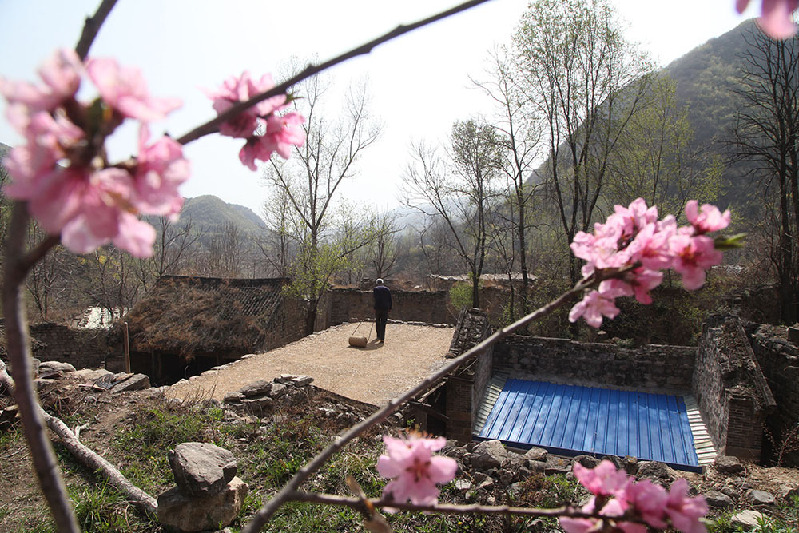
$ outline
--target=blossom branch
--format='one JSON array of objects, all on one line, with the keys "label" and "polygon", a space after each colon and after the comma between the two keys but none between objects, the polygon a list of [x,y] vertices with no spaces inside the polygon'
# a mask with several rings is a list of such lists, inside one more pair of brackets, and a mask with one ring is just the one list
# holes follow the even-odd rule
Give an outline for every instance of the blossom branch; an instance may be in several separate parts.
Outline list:
[{"label": "blossom branch", "polygon": [[429,505],[421,505],[409,503],[400,503],[391,500],[374,498],[366,499],[336,495],[297,491],[289,494],[289,500],[307,503],[341,506],[349,507],[362,513],[368,513],[368,507],[399,509],[403,511],[426,512],[432,512],[444,514],[466,514],[507,515],[541,517],[561,517],[566,516],[574,518],[593,518],[597,515],[584,512],[577,508],[566,506],[548,509],[527,507],[503,506],[489,506],[477,504],[459,504],[437,503]]},{"label": "blossom branch", "polygon": [[[29,219],[25,203],[17,202],[13,209],[8,236],[5,246],[5,268],[2,295],[6,334],[7,351],[11,361],[13,378],[15,383],[14,392],[35,471],[42,491],[51,510],[58,531],[76,533],[80,531],[59,470],[55,454],[47,436],[32,380],[32,355],[22,292],[22,286],[28,270],[35,261],[24,260],[24,239]],[[47,251],[40,245],[37,253],[43,255]]]},{"label": "blossom branch", "polygon": [[310,64],[298,74],[278,85],[245,101],[240,102],[232,106],[225,112],[194,129],[177,139],[178,143],[185,145],[202,137],[216,132],[220,125],[253,106],[272,97],[287,93],[291,87],[304,80],[332,67],[361,55],[367,55],[376,47],[412,31],[484,3],[490,0],[470,0],[447,10],[410,24],[398,26],[394,29],[372,40],[318,65]]},{"label": "blossom branch", "polygon": [[465,363],[477,357],[493,345],[534,321],[551,313],[579,295],[593,284],[593,280],[585,279],[553,301],[504,328],[499,330],[463,354],[451,360],[440,369],[404,394],[390,401],[383,407],[361,422],[349,429],[299,470],[291,480],[260,509],[256,513],[250,523],[242,529],[242,533],[258,532],[269,519],[311,475],[321,468],[331,457],[357,436],[386,419],[413,398],[460,367]]},{"label": "blossom branch", "polygon": [[94,41],[100,29],[108,16],[116,4],[117,0],[103,0],[93,17],[87,17],[82,32],[75,50],[78,56],[82,61],[86,59],[90,48]]}]

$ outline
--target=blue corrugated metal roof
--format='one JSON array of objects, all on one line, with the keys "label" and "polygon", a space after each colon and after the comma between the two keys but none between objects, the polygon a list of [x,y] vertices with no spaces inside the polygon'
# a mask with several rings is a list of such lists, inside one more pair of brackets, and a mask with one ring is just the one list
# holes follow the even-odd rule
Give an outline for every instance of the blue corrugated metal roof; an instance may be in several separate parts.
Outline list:
[{"label": "blue corrugated metal roof", "polygon": [[684,401],[680,396],[674,396],[555,384],[543,382],[508,379],[477,438],[482,439],[497,439],[511,445],[522,447],[540,446],[557,453],[576,454],[587,453],[601,455],[633,456],[646,460],[656,460],[681,468],[698,469],[699,465]]}]

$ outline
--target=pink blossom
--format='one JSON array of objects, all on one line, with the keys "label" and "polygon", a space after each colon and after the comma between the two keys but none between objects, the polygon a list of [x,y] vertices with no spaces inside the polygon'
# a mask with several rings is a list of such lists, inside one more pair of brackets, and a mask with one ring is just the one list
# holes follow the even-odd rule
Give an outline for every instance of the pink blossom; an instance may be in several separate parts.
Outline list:
[{"label": "pink blossom", "polygon": [[665,515],[665,508],[667,503],[668,495],[664,489],[648,480],[643,480],[636,483],[632,483],[628,485],[625,497],[630,504],[634,507],[643,520],[653,527],[662,529],[666,528]]},{"label": "pink blossom", "polygon": [[266,121],[266,131],[263,137],[267,150],[276,152],[285,159],[290,158],[292,146],[302,146],[305,141],[305,134],[301,127],[305,120],[303,116],[297,113],[288,113],[282,116],[270,115]]},{"label": "pink blossom", "polygon": [[692,236],[684,232],[677,235],[670,240],[670,244],[674,257],[673,269],[682,274],[682,282],[685,289],[695,290],[703,286],[706,278],[706,270],[722,262],[722,253],[714,249],[714,241],[708,236]]},{"label": "pink blossom", "polygon": [[641,267],[634,270],[629,273],[625,274],[624,281],[628,283],[632,288],[634,296],[639,303],[646,304],[651,304],[652,302],[650,291],[661,284],[663,276],[662,272]]},{"label": "pink blossom", "polygon": [[[799,0],[761,0],[761,15],[757,21],[762,30],[771,37],[777,39],[784,39],[792,37],[796,32],[797,28],[796,24],[792,21],[792,15],[799,7]],[[736,0],[736,8],[739,14],[744,12],[751,0]]]},{"label": "pink blossom", "polygon": [[439,450],[446,444],[446,438],[425,438],[415,435],[410,435],[404,438],[396,438],[389,436],[383,436],[387,454],[381,455],[377,463],[377,470],[384,477],[393,479],[385,486],[384,495],[390,495],[397,503],[409,500],[414,504],[423,505],[434,503],[437,499],[439,491],[435,484],[448,482],[453,479],[458,465],[452,458],[432,455],[432,452]]},{"label": "pink blossom", "polygon": [[697,201],[693,200],[686,203],[685,210],[687,220],[691,223],[695,230],[696,234],[700,235],[706,233],[724,229],[730,224],[730,213],[728,209],[722,214],[717,207],[709,204],[702,205],[700,213]]},{"label": "pink blossom", "polygon": [[139,69],[120,67],[114,58],[92,58],[86,61],[86,70],[99,92],[104,102],[125,116],[147,122],[163,119],[169,113],[182,106],[182,100],[175,98],[159,98],[151,97]]},{"label": "pink blossom", "polygon": [[183,157],[182,146],[174,140],[168,137],[163,137],[154,143],[147,146],[149,135],[149,129],[146,125],[142,125],[139,136],[139,146],[134,187],[135,191],[135,197],[134,202],[138,210],[145,213],[162,216],[176,215],[182,207],[183,199],[177,188],[186,181],[190,174],[190,166],[188,161]]},{"label": "pink blossom", "polygon": [[40,87],[31,83],[22,81],[10,81],[0,78],[0,92],[10,105],[22,104],[31,111],[49,111],[55,109],[65,100],[72,98],[78,90],[82,73],[82,66],[78,57],[72,49],[60,49],[44,62],[38,72],[46,87]]},{"label": "pink blossom", "polygon": [[27,141],[25,145],[15,146],[4,162],[13,180],[5,188],[6,194],[10,197],[21,200],[33,199],[40,191],[40,181],[44,176],[52,174],[56,169],[57,163],[66,157],[66,150],[82,142],[85,136],[83,131],[61,115],[51,116],[49,112],[40,111],[30,117],[26,129]]},{"label": "pink blossom", "polygon": [[617,470],[614,464],[608,460],[604,460],[594,468],[587,468],[578,463],[574,463],[574,474],[578,481],[590,492],[595,495],[610,496],[623,495],[630,481],[630,479],[624,471]]},{"label": "pink blossom", "polygon": [[688,497],[688,482],[682,478],[675,481],[671,486],[665,507],[665,511],[670,518],[673,526],[683,532],[688,533],[706,533],[706,526],[699,520],[708,513],[708,507],[704,497],[700,496],[692,497]]},{"label": "pink blossom", "polygon": [[263,136],[256,136],[250,137],[240,151],[239,157],[241,162],[253,171],[257,169],[255,161],[268,161],[276,150],[284,159],[290,156],[292,146],[301,146],[305,140],[305,134],[300,126],[304,121],[304,117],[296,113],[289,113],[282,117],[271,115],[266,122],[266,131]]},{"label": "pink blossom", "polygon": [[577,304],[571,310],[569,316],[569,320],[574,322],[582,316],[590,326],[597,328],[601,325],[603,316],[613,319],[618,315],[619,310],[615,305],[615,297],[623,295],[622,290],[623,285],[617,284],[614,290],[602,290],[603,286],[607,281],[606,279],[600,286],[599,290],[591,291]]},{"label": "pink blossom", "polygon": [[[205,92],[213,100],[213,107],[219,115],[227,111],[237,103],[246,101],[273,88],[274,84],[271,75],[266,74],[256,81],[251,78],[249,72],[244,71],[240,77],[232,77],[227,79],[219,89]],[[247,109],[235,117],[227,121],[220,126],[220,134],[228,136],[242,138],[248,138],[254,135],[260,123],[259,118],[266,117],[285,107],[286,95],[282,94],[267,99]]]}]

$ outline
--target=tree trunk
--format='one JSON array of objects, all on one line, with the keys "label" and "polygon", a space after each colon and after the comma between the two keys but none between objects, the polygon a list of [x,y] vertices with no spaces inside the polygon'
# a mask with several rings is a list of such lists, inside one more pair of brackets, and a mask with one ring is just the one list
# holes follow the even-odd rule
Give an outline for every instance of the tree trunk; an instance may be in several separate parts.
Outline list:
[{"label": "tree trunk", "polygon": [[306,336],[313,334],[317,315],[319,299],[310,299],[309,302],[308,313],[307,311],[306,319],[305,332]]}]

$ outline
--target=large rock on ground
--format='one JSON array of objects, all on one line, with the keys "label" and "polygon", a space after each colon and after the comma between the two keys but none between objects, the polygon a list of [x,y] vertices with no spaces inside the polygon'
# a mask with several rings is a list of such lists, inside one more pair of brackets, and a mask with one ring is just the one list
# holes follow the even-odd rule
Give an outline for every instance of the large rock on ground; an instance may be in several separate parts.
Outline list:
[{"label": "large rock on ground", "polygon": [[195,532],[211,530],[215,531],[230,524],[238,515],[248,491],[248,486],[239,477],[234,477],[220,492],[199,497],[185,494],[177,487],[159,495],[157,501],[157,517],[160,523],[185,532]]},{"label": "large rock on ground", "polygon": [[142,390],[150,388],[150,384],[149,377],[143,374],[134,374],[126,379],[116,384],[110,389],[112,393],[118,393],[132,391]]},{"label": "large rock on ground", "polygon": [[504,466],[510,462],[509,452],[499,440],[487,440],[479,443],[473,450],[471,458],[471,463],[473,468],[484,471]]},{"label": "large rock on ground", "polygon": [[234,478],[237,472],[237,462],[231,452],[212,444],[192,442],[178,445],[175,449],[169,452],[169,463],[179,489],[190,495],[205,495],[220,492]]}]

